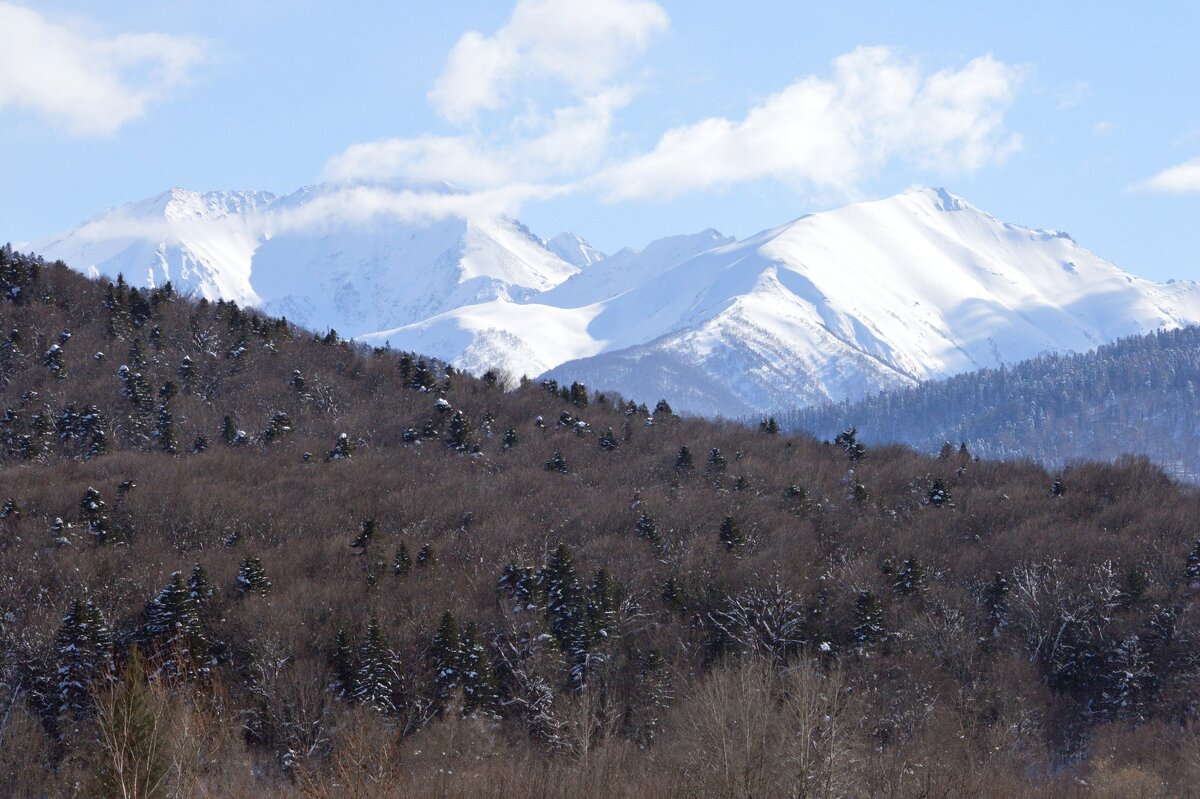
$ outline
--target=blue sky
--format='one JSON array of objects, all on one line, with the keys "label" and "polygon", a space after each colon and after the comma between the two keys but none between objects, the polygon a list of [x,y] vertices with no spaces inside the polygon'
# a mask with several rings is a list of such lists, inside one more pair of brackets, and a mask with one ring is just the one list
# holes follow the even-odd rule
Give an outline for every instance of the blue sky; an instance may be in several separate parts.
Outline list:
[{"label": "blue sky", "polygon": [[666,0],[521,0],[516,3],[347,3],[206,0],[12,3],[0,0],[0,27],[8,31],[0,59],[0,157],[6,190],[0,193],[0,239],[32,240],[75,224],[102,208],[169,188],[290,190],[322,180],[391,177],[410,185],[446,177],[486,209],[515,213],[540,235],[573,229],[606,251],[708,226],[741,237],[809,212],[924,185],[943,185],[1009,222],[1068,230],[1079,242],[1130,271],[1158,279],[1200,277],[1200,3],[946,3],[670,2]]}]

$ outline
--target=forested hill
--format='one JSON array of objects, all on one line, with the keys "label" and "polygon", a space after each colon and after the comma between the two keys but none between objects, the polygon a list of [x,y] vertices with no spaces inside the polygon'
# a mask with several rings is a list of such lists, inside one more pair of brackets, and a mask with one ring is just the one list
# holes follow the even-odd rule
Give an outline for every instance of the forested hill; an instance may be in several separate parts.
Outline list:
[{"label": "forested hill", "polygon": [[364,348],[226,303],[195,302],[164,288],[137,290],[0,249],[0,797],[372,797],[1086,796],[1185,795],[1200,779],[1194,727],[1200,702],[1199,499],[1143,459],[1075,467],[1059,481],[1041,468],[951,454],[942,459],[840,437],[833,445],[775,430],[678,417],[664,404],[647,410],[577,385],[524,384],[510,391],[409,354]]},{"label": "forested hill", "polygon": [[785,428],[825,436],[854,425],[863,441],[905,443],[925,452],[935,452],[946,442],[966,442],[971,452],[984,457],[1009,459],[1030,458],[1055,469],[1080,460],[1110,460],[1122,454],[1144,454],[1178,479],[1200,483],[1200,326],[1126,338],[1088,353],[1044,356],[1009,367],[984,370],[876,395],[865,400],[806,408],[783,413],[779,419]]}]

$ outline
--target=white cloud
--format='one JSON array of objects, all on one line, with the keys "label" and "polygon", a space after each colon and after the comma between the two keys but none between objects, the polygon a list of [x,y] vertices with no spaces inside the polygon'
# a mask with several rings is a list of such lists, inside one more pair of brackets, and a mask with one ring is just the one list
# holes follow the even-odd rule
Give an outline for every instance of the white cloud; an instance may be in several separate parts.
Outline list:
[{"label": "white cloud", "polygon": [[328,180],[395,179],[417,185],[446,181],[459,186],[477,189],[499,187],[515,181],[540,181],[559,178],[594,167],[608,151],[615,112],[628,103],[632,94],[626,89],[617,87],[583,99],[577,104],[556,109],[547,117],[527,120],[523,126],[533,129],[514,134],[508,130],[489,138],[477,132],[449,136],[427,135],[409,138],[396,138],[354,145],[328,161],[322,174]]},{"label": "white cloud", "polygon": [[197,39],[156,33],[124,34],[106,38],[50,19],[30,9],[0,1],[0,29],[3,33],[3,44],[0,48],[0,109],[9,106],[30,109],[72,135],[108,135],[145,113],[146,107],[185,80],[194,67],[205,60],[205,46]]},{"label": "white cloud", "polygon": [[1159,192],[1180,194],[1185,193],[1200,193],[1200,157],[1191,160],[1166,169],[1147,179],[1137,184],[1133,188]]},{"label": "white cloud", "polygon": [[1021,138],[1004,130],[1004,118],[1021,81],[1021,70],[987,56],[974,59],[961,68],[925,74],[917,62],[903,59],[887,47],[859,48],[834,60],[832,77],[805,76],[750,110],[742,121],[716,117],[666,132],[653,150],[602,172],[592,181],[610,200],[675,197],[681,194],[771,177],[796,185],[850,193],[866,178],[896,160],[940,173],[968,172],[1002,159],[1019,147]]},{"label": "white cloud", "polygon": [[466,123],[482,111],[494,111],[508,106],[512,86],[525,80],[554,81],[567,85],[574,94],[582,96],[604,91],[631,58],[645,51],[653,37],[665,30],[670,22],[665,11],[652,0],[519,0],[507,22],[490,38],[474,30],[463,35],[452,50],[444,70],[429,93],[430,101],[442,116],[453,123]]}]

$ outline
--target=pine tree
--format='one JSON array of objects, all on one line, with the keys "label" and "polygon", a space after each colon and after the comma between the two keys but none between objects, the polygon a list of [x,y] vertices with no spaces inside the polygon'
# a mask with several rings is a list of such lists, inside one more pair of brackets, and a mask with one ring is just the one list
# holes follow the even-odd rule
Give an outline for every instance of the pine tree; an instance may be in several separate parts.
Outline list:
[{"label": "pine tree", "polygon": [[272,586],[271,582],[267,579],[265,570],[259,557],[247,557],[242,559],[235,580],[235,588],[241,596],[251,592],[262,597],[268,595]]},{"label": "pine tree", "polygon": [[444,444],[449,448],[461,452],[466,451],[470,446],[471,431],[469,422],[461,411],[455,411],[448,425],[448,433]]},{"label": "pine tree", "polygon": [[450,610],[446,610],[432,641],[429,657],[433,676],[433,689],[435,705],[439,713],[443,712],[446,704],[454,690],[462,685],[461,669],[463,658],[458,624]]},{"label": "pine tree", "polygon": [[86,491],[80,503],[82,522],[97,543],[106,543],[111,541],[115,538],[112,527],[107,515],[107,505],[102,499],[99,491],[90,486]]},{"label": "pine tree", "polygon": [[727,463],[719,448],[714,447],[710,450],[707,461],[707,469],[711,472],[721,472],[725,470]]},{"label": "pine tree", "polygon": [[376,531],[377,527],[376,521],[372,518],[362,520],[359,532],[350,544],[352,548],[359,550],[360,553],[365,552]]},{"label": "pine tree", "polygon": [[57,378],[62,379],[67,377],[62,347],[57,344],[53,344],[48,350],[43,357],[43,365],[53,373]]},{"label": "pine tree", "polygon": [[472,622],[466,625],[460,636],[461,665],[460,669],[464,694],[464,713],[469,715],[479,712],[494,716],[500,702],[500,697],[496,679],[486,647],[481,639],[476,624]]},{"label": "pine tree", "polygon": [[692,455],[686,445],[681,447],[677,455],[674,468],[679,472],[690,471],[694,468]]},{"label": "pine tree", "polygon": [[202,564],[196,562],[189,576],[187,583],[187,595],[196,603],[198,610],[203,611],[216,593],[216,588],[210,580]]},{"label": "pine tree", "polygon": [[179,450],[175,431],[174,418],[169,408],[168,400],[164,399],[160,404],[155,428],[152,435],[158,442],[160,449],[166,453],[173,454]]},{"label": "pine tree", "polygon": [[113,678],[112,634],[98,610],[90,600],[83,602],[76,599],[72,603],[58,630],[54,645],[57,664],[56,697],[59,713],[73,719],[82,719],[91,709],[91,694],[97,684]]},{"label": "pine tree", "polygon": [[569,390],[569,401],[574,405],[582,409],[587,407],[589,403],[589,398],[588,391],[585,385],[577,382],[573,382]]},{"label": "pine tree", "polygon": [[660,399],[654,409],[652,415],[656,418],[660,417],[667,418],[672,417],[674,414],[672,409],[668,402],[664,399]]},{"label": "pine tree", "polygon": [[411,560],[407,546],[402,540],[398,546],[395,555],[393,567],[393,574],[402,579],[408,576],[411,569]]},{"label": "pine tree", "polygon": [[897,573],[893,586],[896,593],[904,596],[923,595],[928,589],[927,579],[924,567],[915,557],[910,557],[901,566]]},{"label": "pine tree", "polygon": [[770,416],[761,421],[759,426],[760,432],[770,435],[777,435],[781,432],[781,428],[774,416]]},{"label": "pine tree", "polygon": [[262,441],[267,444],[273,443],[280,440],[293,429],[290,415],[282,411],[273,414],[267,426],[262,435]]},{"label": "pine tree", "polygon": [[609,637],[615,633],[617,620],[618,590],[607,569],[600,568],[596,573],[588,589],[587,620],[587,635],[589,642]]},{"label": "pine tree", "polygon": [[660,544],[660,537],[658,532],[657,523],[650,514],[642,513],[635,524],[635,530],[639,538],[645,539],[656,545]]},{"label": "pine tree", "polygon": [[191,674],[194,668],[201,673],[206,673],[211,663],[212,644],[204,628],[197,602],[192,597],[179,571],[172,573],[168,582],[156,597],[147,604],[144,614],[145,621],[142,627],[143,639],[154,643],[160,656],[164,658],[172,674]]},{"label": "pine tree", "polygon": [[746,540],[738,525],[732,516],[725,516],[720,527],[719,539],[728,551],[736,553],[742,550],[746,544]]},{"label": "pine tree", "polygon": [[1200,539],[1197,539],[1193,548],[1186,558],[1185,578],[1190,588],[1200,588]]},{"label": "pine tree", "polygon": [[931,487],[928,491],[926,497],[926,503],[935,507],[952,506],[952,497],[949,489],[941,478],[935,478]]},{"label": "pine tree", "polygon": [[504,449],[510,449],[518,444],[518,435],[515,429],[510,428],[503,434],[502,443]]},{"label": "pine tree", "polygon": [[612,428],[610,426],[598,439],[599,448],[603,451],[615,451],[618,447],[618,442]]},{"label": "pine tree", "polygon": [[435,565],[436,561],[434,549],[430,543],[426,543],[422,545],[417,554],[416,560],[418,569],[422,569],[431,568]]},{"label": "pine tree", "polygon": [[1057,475],[1051,485],[1050,490],[1051,495],[1055,497],[1062,497],[1065,493],[1065,486],[1062,480],[1062,475]]},{"label": "pine tree", "polygon": [[1009,609],[1008,595],[1010,590],[1008,582],[1001,572],[997,572],[985,590],[984,595],[984,604],[987,611],[991,635],[997,638],[1008,623]]},{"label": "pine tree", "polygon": [[344,630],[339,628],[336,634],[331,658],[334,678],[334,691],[339,698],[348,700],[354,697],[356,689],[356,681],[357,671],[353,653]]},{"label": "pine tree", "polygon": [[396,698],[401,683],[394,656],[385,646],[378,618],[373,616],[369,620],[366,636],[359,650],[353,694],[355,701],[370,707],[383,714],[393,714],[397,711]]},{"label": "pine tree", "polygon": [[866,455],[866,448],[862,443],[857,441],[857,432],[856,428],[850,427],[835,437],[835,444],[843,449],[849,459],[853,462],[863,459]]},{"label": "pine tree", "polygon": [[883,623],[884,613],[882,605],[874,593],[868,590],[859,591],[854,608],[854,618],[855,624],[851,631],[852,640],[860,647],[866,647],[876,643],[883,639],[885,635],[885,631]]},{"label": "pine tree", "polygon": [[553,471],[565,474],[569,472],[569,468],[565,458],[557,449],[543,467],[548,471]]}]

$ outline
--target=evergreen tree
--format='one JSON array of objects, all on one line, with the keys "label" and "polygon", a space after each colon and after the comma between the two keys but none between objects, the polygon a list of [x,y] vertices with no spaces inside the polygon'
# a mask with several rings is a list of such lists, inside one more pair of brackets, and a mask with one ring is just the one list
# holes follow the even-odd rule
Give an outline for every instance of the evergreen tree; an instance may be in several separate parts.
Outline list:
[{"label": "evergreen tree", "polygon": [[461,665],[460,669],[464,695],[464,713],[469,715],[479,712],[494,715],[501,701],[496,679],[486,647],[480,637],[475,622],[466,625],[460,636]]},{"label": "evergreen tree", "polygon": [[187,582],[188,595],[202,613],[216,593],[216,587],[210,580],[202,564],[195,563]]},{"label": "evergreen tree", "polygon": [[677,455],[674,468],[679,472],[691,471],[694,467],[692,455],[686,445],[681,447]]},{"label": "evergreen tree", "polygon": [[1196,588],[1200,587],[1200,539],[1196,539],[1195,545],[1186,558],[1185,577],[1189,587]]},{"label": "evergreen tree", "polygon": [[293,429],[290,415],[282,411],[273,414],[267,426],[262,435],[262,441],[267,444],[273,443],[280,440]]},{"label": "evergreen tree", "polygon": [[984,602],[987,612],[991,635],[997,638],[1008,623],[1009,611],[1009,583],[1002,573],[997,572],[987,587],[984,594]]},{"label": "evergreen tree", "polygon": [[849,459],[853,462],[863,459],[866,455],[866,449],[864,445],[857,440],[857,431],[855,427],[850,427],[835,437],[835,444],[843,449]]},{"label": "evergreen tree", "polygon": [[357,670],[352,651],[344,629],[339,628],[336,634],[331,658],[332,662],[334,681],[334,691],[339,698],[348,700],[354,697],[356,690],[356,684]]},{"label": "evergreen tree", "polygon": [[58,630],[54,645],[57,664],[56,697],[59,713],[73,719],[83,718],[91,709],[91,694],[98,683],[111,679],[113,675],[112,634],[98,610],[90,600],[83,602],[76,599],[72,603]]},{"label": "evergreen tree", "polygon": [[573,382],[569,390],[569,401],[574,405],[582,409],[587,407],[589,403],[588,391],[585,385],[577,382]]},{"label": "evergreen tree", "polygon": [[62,347],[57,344],[53,344],[48,350],[43,357],[43,365],[53,373],[57,378],[62,379],[67,377]]},{"label": "evergreen tree", "polygon": [[235,580],[235,589],[243,596],[248,593],[254,593],[260,596],[265,596],[269,594],[272,585],[266,574],[260,558],[256,557],[247,557],[242,559]]},{"label": "evergreen tree", "polygon": [[509,428],[504,434],[502,439],[503,449],[509,449],[515,446],[518,442],[518,435],[515,429]]},{"label": "evergreen tree", "polygon": [[152,435],[158,442],[160,449],[166,453],[173,454],[178,451],[178,444],[175,431],[174,418],[169,408],[168,400],[164,399],[160,404],[155,428]]},{"label": "evergreen tree", "polygon": [[656,522],[652,516],[645,513],[641,513],[635,525],[635,531],[639,537],[657,545],[661,542]]},{"label": "evergreen tree", "polygon": [[612,428],[610,426],[598,439],[599,448],[603,451],[615,451],[618,447],[618,442]]},{"label": "evergreen tree", "polygon": [[927,579],[924,567],[916,557],[910,557],[901,566],[896,575],[893,587],[898,594],[906,596],[919,596],[925,593],[928,589]]},{"label": "evergreen tree", "polygon": [[1066,490],[1061,475],[1057,475],[1051,485],[1050,490],[1051,495],[1055,497],[1060,497],[1064,495]]},{"label": "evergreen tree", "polygon": [[458,623],[448,609],[444,614],[432,642],[429,656],[433,677],[433,688],[435,705],[439,713],[443,712],[446,704],[454,690],[461,686],[462,678],[461,670],[463,659]]},{"label": "evergreen tree", "polygon": [[359,650],[356,674],[354,681],[354,700],[387,715],[393,714],[398,710],[396,701],[401,681],[394,656],[385,646],[378,618],[373,616],[369,620],[366,636]]},{"label": "evergreen tree", "polygon": [[660,417],[668,418],[674,415],[672,408],[665,399],[660,399],[654,409],[652,415],[656,418]]},{"label": "evergreen tree", "polygon": [[719,448],[714,447],[710,450],[707,461],[707,469],[711,472],[721,472],[725,470],[727,463]]},{"label": "evergreen tree", "polygon": [[548,471],[553,471],[565,474],[570,470],[562,453],[556,450],[551,457],[546,463],[544,467]]},{"label": "evergreen tree", "polygon": [[587,637],[590,642],[613,635],[616,631],[618,599],[618,590],[607,569],[600,568],[596,573],[588,589],[587,620]]},{"label": "evergreen tree", "polygon": [[156,650],[165,661],[171,673],[176,674],[207,673],[211,663],[212,644],[204,628],[197,603],[192,597],[185,583],[181,572],[174,572],[167,583],[157,596],[146,605],[142,630],[144,640],[154,643]]},{"label": "evergreen tree", "polygon": [[106,543],[111,541],[115,538],[112,526],[107,515],[107,507],[98,490],[89,486],[80,502],[81,516],[81,521],[97,543]]},{"label": "evergreen tree", "polygon": [[463,452],[469,449],[471,433],[470,424],[461,411],[455,411],[448,425],[448,433],[445,442],[447,447],[456,451]]},{"label": "evergreen tree", "polygon": [[436,562],[434,549],[430,543],[426,543],[422,545],[417,554],[416,560],[418,569],[432,568]]},{"label": "evergreen tree", "polygon": [[926,494],[926,503],[935,507],[952,506],[952,497],[949,489],[941,478],[935,478],[931,487]]},{"label": "evergreen tree", "polygon": [[760,421],[759,431],[769,435],[777,435],[781,432],[781,428],[774,416],[770,416]]},{"label": "evergreen tree", "polygon": [[883,623],[884,613],[882,605],[874,593],[868,590],[860,591],[856,599],[854,610],[854,619],[855,623],[851,631],[852,640],[860,647],[865,647],[875,644],[884,638],[885,632]]},{"label": "evergreen tree", "polygon": [[395,555],[393,567],[393,573],[398,577],[402,579],[408,576],[411,569],[411,560],[407,546],[402,540],[398,546]]},{"label": "evergreen tree", "polygon": [[360,531],[351,542],[350,546],[360,551],[360,553],[365,551],[376,532],[377,528],[376,521],[372,518],[367,518],[362,521],[360,525]]},{"label": "evergreen tree", "polygon": [[719,537],[722,544],[731,552],[737,553],[743,549],[746,543],[746,539],[732,516],[725,516],[721,524]]}]

